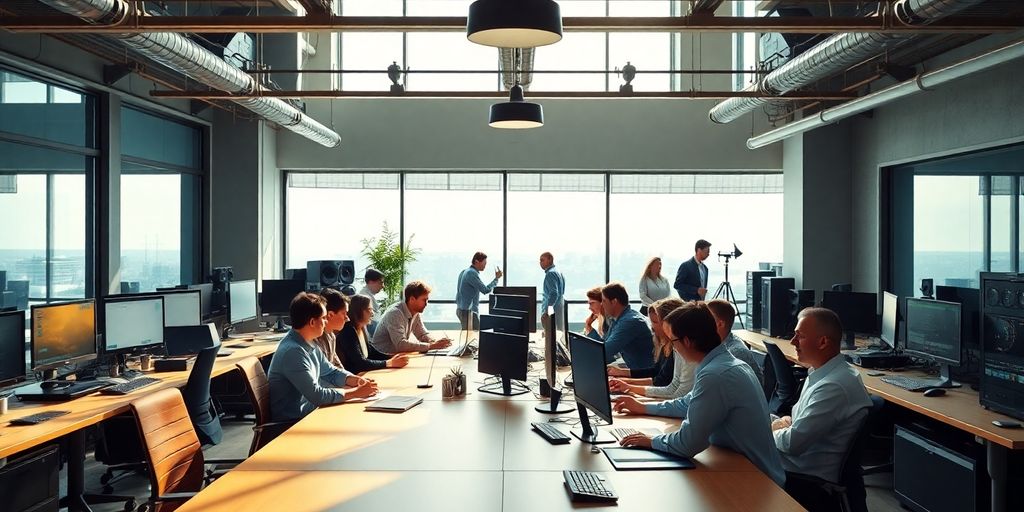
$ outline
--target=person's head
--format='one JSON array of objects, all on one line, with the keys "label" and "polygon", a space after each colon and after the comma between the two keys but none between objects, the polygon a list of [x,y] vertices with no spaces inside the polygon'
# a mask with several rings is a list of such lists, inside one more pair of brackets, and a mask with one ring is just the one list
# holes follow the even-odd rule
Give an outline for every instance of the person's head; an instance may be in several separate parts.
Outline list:
[{"label": "person's head", "polygon": [[714,317],[716,322],[716,328],[720,338],[724,340],[728,336],[732,329],[737,314],[733,305],[725,299],[715,299],[707,302],[707,305]]},{"label": "person's head", "polygon": [[648,262],[645,267],[642,278],[648,278],[654,280],[661,278],[662,262],[661,257],[653,257]]},{"label": "person's head", "polygon": [[414,314],[422,313],[427,305],[429,299],[429,295],[432,290],[426,283],[416,280],[407,284],[404,290],[405,303],[410,311]]},{"label": "person's head", "polygon": [[602,306],[605,316],[616,318],[620,316],[624,310],[628,308],[629,302],[628,294],[625,288],[621,283],[614,282],[606,285],[601,289],[602,299]]},{"label": "person's head", "polygon": [[545,252],[540,255],[539,262],[541,268],[545,270],[554,264],[553,255],[549,252]]},{"label": "person's head", "polygon": [[327,319],[327,315],[324,298],[315,293],[301,292],[293,298],[289,309],[291,326],[305,339],[309,340],[322,336]]},{"label": "person's head", "polygon": [[837,314],[826,308],[812,307],[803,309],[798,315],[798,321],[791,343],[796,349],[799,361],[813,368],[817,368],[823,365],[840,352],[841,341],[843,332],[841,322]]},{"label": "person's head", "polygon": [[648,315],[650,320],[655,343],[655,354],[661,353],[667,356],[672,349],[672,345],[668,341],[671,337],[665,336],[663,328],[664,323],[663,320],[667,315],[685,303],[680,298],[670,297],[671,298],[662,299],[651,304],[648,310]]},{"label": "person's head", "polygon": [[487,261],[487,255],[482,252],[476,252],[472,258],[471,264],[475,269],[479,271],[483,271],[486,267]]},{"label": "person's head", "polygon": [[594,315],[603,316],[602,305],[601,307],[602,299],[601,286],[597,286],[587,291],[588,308]]},{"label": "person's head", "polygon": [[684,304],[667,315],[663,320],[663,329],[665,333],[673,343],[674,348],[678,354],[688,361],[695,362],[701,361],[705,355],[719,345],[721,341],[716,329],[714,317],[705,303],[700,301],[692,301]]},{"label": "person's head", "polygon": [[345,324],[348,320],[348,308],[349,298],[344,295],[339,291],[333,288],[325,288],[319,293],[324,300],[327,317],[327,321],[325,326],[325,330],[334,332],[342,330]]},{"label": "person's head", "polygon": [[699,263],[708,258],[710,254],[711,243],[703,239],[699,239],[695,244],[695,257]]},{"label": "person's head", "polygon": [[380,292],[384,286],[384,274],[378,270],[371,267],[366,270],[364,276],[364,281],[371,292],[375,294]]},{"label": "person's head", "polygon": [[372,304],[372,299],[366,295],[358,294],[351,297],[349,301],[348,315],[350,320],[358,330],[370,324],[373,315]]}]

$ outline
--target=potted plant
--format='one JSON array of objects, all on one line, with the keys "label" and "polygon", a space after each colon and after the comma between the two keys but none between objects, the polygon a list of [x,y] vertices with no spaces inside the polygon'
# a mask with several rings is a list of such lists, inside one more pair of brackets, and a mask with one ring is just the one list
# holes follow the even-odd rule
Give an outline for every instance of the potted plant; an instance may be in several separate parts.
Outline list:
[{"label": "potted plant", "polygon": [[400,243],[399,234],[390,230],[388,225],[385,221],[380,236],[361,240],[364,246],[362,255],[368,259],[371,266],[379,271],[384,275],[385,309],[400,300],[405,280],[407,265],[415,261],[420,251],[412,246],[413,234],[409,237],[404,245]]}]

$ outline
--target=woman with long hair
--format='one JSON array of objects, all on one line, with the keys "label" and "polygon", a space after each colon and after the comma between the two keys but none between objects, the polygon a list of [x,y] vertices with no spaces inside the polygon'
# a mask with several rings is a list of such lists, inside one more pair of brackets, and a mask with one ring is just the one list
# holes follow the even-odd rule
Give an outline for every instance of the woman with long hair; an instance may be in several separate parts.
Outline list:
[{"label": "woman with long hair", "polygon": [[652,304],[660,300],[670,297],[672,289],[667,279],[661,274],[662,266],[662,261],[660,257],[653,257],[648,262],[640,279],[639,286],[639,294],[642,304],[639,312],[646,316]]},{"label": "woman with long hair", "polygon": [[612,392],[629,393],[641,396],[670,399],[685,395],[693,386],[693,376],[697,365],[687,362],[673,352],[671,340],[665,335],[662,319],[683,304],[683,300],[676,298],[666,298],[653,303],[649,311],[654,337],[655,365],[651,368],[635,369],[621,369],[609,365],[608,374],[614,378],[609,379],[609,387]]},{"label": "woman with long hair", "polygon": [[369,342],[370,338],[367,328],[373,317],[372,299],[365,295],[356,294],[350,298],[348,314],[349,320],[345,326],[338,334],[336,346],[346,369],[354,373],[358,373],[386,368],[400,368],[408,365],[408,354],[397,354],[389,358],[375,349]]}]

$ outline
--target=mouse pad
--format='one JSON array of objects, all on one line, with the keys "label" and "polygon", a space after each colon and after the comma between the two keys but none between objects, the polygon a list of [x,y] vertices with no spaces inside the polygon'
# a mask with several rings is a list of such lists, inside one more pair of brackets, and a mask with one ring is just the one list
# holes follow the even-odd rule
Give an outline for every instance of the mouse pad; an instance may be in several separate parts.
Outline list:
[{"label": "mouse pad", "polygon": [[691,460],[662,452],[653,450],[634,448],[609,447],[602,450],[616,470],[644,470],[667,469],[692,469],[696,466]]}]

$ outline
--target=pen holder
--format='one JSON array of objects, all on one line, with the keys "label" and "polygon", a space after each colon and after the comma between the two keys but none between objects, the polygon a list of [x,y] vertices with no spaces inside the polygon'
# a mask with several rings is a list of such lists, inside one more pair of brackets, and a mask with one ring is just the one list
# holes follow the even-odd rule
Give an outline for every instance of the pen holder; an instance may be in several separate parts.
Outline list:
[{"label": "pen holder", "polygon": [[467,378],[465,374],[461,374],[457,376],[457,380],[455,390],[455,396],[464,396],[467,391]]},{"label": "pen holder", "polygon": [[442,398],[452,398],[456,395],[456,391],[458,380],[456,376],[452,375],[447,375],[442,378]]}]

